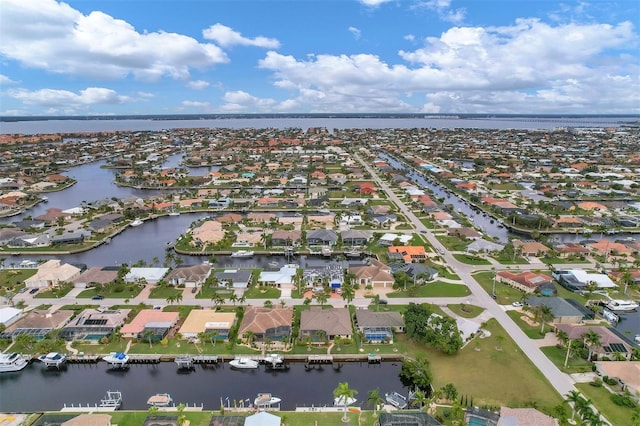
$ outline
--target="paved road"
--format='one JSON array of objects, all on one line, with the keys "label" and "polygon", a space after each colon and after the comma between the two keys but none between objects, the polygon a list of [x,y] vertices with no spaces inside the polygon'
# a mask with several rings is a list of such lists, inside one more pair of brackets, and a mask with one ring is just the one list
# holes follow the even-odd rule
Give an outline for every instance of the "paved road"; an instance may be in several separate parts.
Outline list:
[{"label": "paved road", "polygon": [[[394,192],[387,183],[382,180],[368,162],[363,161],[358,154],[354,156],[370,174],[375,182],[385,191],[389,199],[395,203],[400,210],[420,233],[443,255],[445,261],[456,272],[471,291],[474,304],[484,307],[495,318],[527,356],[540,370],[559,394],[563,396],[573,390],[577,390],[571,377],[558,369],[526,335],[496,302],[491,298],[471,275],[471,271],[485,268],[474,265],[468,265],[457,261],[449,251],[441,244],[430,230],[426,227]],[[535,269],[539,269],[541,265],[536,265]],[[486,266],[489,271],[493,266]]]}]

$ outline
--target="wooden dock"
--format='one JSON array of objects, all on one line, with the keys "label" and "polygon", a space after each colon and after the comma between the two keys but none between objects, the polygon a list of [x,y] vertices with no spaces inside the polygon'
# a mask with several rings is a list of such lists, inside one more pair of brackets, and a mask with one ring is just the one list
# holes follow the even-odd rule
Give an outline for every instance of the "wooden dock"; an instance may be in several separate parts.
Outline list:
[{"label": "wooden dock", "polygon": [[79,354],[75,354],[73,355],[69,355],[67,359],[68,364],[69,363],[78,364],[83,364],[96,363],[102,358],[98,355],[89,355]]}]

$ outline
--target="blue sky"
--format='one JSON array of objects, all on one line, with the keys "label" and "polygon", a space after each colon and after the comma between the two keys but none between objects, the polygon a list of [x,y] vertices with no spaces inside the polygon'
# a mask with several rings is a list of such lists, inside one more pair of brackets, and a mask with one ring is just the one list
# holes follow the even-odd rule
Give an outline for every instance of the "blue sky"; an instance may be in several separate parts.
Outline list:
[{"label": "blue sky", "polygon": [[61,115],[335,112],[438,113],[475,113],[640,114],[640,3],[635,0],[576,2],[537,0],[197,0],[91,0],[60,2],[53,0],[0,0],[0,115]]}]

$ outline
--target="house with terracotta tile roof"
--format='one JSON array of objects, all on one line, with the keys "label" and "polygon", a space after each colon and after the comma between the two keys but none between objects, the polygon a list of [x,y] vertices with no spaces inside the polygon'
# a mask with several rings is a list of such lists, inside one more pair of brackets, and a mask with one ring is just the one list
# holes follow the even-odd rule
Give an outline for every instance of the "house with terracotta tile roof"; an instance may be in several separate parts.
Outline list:
[{"label": "house with terracotta tile roof", "polygon": [[203,223],[198,227],[192,230],[193,243],[199,243],[204,245],[208,244],[212,244],[222,240],[225,236],[225,232],[222,228],[222,223],[212,220],[210,220]]},{"label": "house with terracotta tile roof", "polygon": [[209,276],[212,269],[210,264],[206,263],[200,263],[202,264],[182,266],[177,267],[168,273],[165,278],[165,281],[176,286],[180,286],[184,285],[186,288],[201,287]]},{"label": "house with terracotta tile roof", "polygon": [[236,316],[235,312],[219,312],[215,310],[207,309],[193,309],[189,314],[178,331],[184,338],[192,338],[197,337],[199,333],[213,332],[214,331],[218,333],[215,339],[227,340],[230,330],[236,322]]},{"label": "house with terracotta tile roof", "polygon": [[558,227],[579,227],[583,226],[584,222],[578,218],[574,216],[560,216],[560,217],[553,219],[553,226]]},{"label": "house with terracotta tile roof", "polygon": [[424,246],[392,246],[388,247],[389,254],[395,253],[399,254],[403,260],[407,263],[418,262],[422,262],[427,259],[427,255]]},{"label": "house with terracotta tile roof", "polygon": [[592,349],[593,353],[592,359],[599,360],[613,359],[616,353],[622,355],[626,360],[630,360],[634,348],[624,339],[620,337],[608,327],[597,325],[553,324],[556,331],[561,330],[567,333],[570,340],[583,340],[582,336],[592,330],[600,336],[600,345]]},{"label": "house with terracotta tile roof", "polygon": [[238,330],[238,336],[247,341],[249,332],[253,336],[252,340],[263,342],[267,340],[276,341],[286,341],[291,337],[293,318],[293,307],[281,307],[269,308],[252,306],[247,308],[244,314],[242,321]]},{"label": "house with terracotta tile roof", "polygon": [[572,255],[585,255],[590,253],[590,250],[580,244],[568,242],[562,243],[553,247],[553,251],[557,252],[559,257],[566,257]]},{"label": "house with terracotta tile roof", "polygon": [[552,285],[552,278],[546,275],[536,273],[529,271],[525,271],[517,273],[514,273],[510,271],[500,271],[496,273],[496,281],[509,285],[526,293],[532,293],[542,287],[540,286]]},{"label": "house with terracotta tile roof", "polygon": [[300,338],[310,337],[313,341],[332,340],[337,336],[344,338],[351,338],[353,333],[351,325],[351,319],[348,309],[344,308],[335,308],[325,309],[314,307],[301,311],[300,328]]},{"label": "house with terracotta tile roof", "polygon": [[585,201],[583,202],[577,203],[577,207],[583,210],[596,211],[606,211],[609,209],[603,204],[591,201]]},{"label": "house with terracotta tile roof", "polygon": [[520,251],[523,256],[541,256],[550,251],[550,248],[541,243],[534,241],[528,241],[524,242],[520,240],[513,240],[512,243],[515,249]]},{"label": "house with terracotta tile roof", "polygon": [[626,255],[630,254],[634,251],[628,247],[624,244],[607,240],[602,238],[599,242],[592,243],[587,246],[594,252],[600,255]]},{"label": "house with terracotta tile roof", "polygon": [[120,330],[124,338],[134,339],[132,338],[140,339],[146,331],[150,330],[153,334],[153,340],[160,340],[166,336],[170,329],[178,323],[179,317],[179,312],[165,312],[154,309],[142,309],[131,322],[122,326]]}]

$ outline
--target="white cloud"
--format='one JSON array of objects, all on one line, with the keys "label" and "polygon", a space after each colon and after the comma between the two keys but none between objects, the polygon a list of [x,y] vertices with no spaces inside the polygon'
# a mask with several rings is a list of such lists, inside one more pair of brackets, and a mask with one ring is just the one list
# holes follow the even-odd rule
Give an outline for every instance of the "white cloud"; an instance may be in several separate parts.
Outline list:
[{"label": "white cloud", "polygon": [[140,91],[136,93],[140,98],[145,99],[147,99],[154,98],[156,95],[152,93]]},{"label": "white cloud", "polygon": [[235,45],[250,46],[272,49],[276,49],[280,47],[280,42],[276,39],[259,36],[252,39],[244,37],[238,32],[227,26],[217,23],[202,31],[204,39],[213,40],[221,46],[226,47],[230,47]]},{"label": "white cloud", "polygon": [[414,42],[416,38],[414,35],[410,34],[403,36],[403,39],[412,42]]},{"label": "white cloud", "polygon": [[224,104],[221,106],[220,110],[227,113],[248,112],[267,112],[271,111],[280,112],[295,112],[300,111],[300,103],[296,99],[291,99],[280,102],[270,98],[262,98],[256,97],[244,91],[234,91],[226,92],[223,97]]},{"label": "white cloud", "polygon": [[[640,72],[636,56],[630,54],[638,44],[638,35],[628,21],[616,25],[598,24],[570,24],[554,26],[532,19],[521,19],[510,26],[485,28],[477,27],[454,27],[437,37],[428,37],[422,47],[412,51],[400,51],[398,56],[406,62],[390,64],[371,54],[345,55],[311,55],[301,59],[271,51],[259,63],[259,67],[273,72],[275,86],[294,93],[293,99],[311,111],[414,111],[421,108],[426,111],[457,112],[531,112],[546,111],[594,113],[620,112],[640,113],[640,83],[636,77]],[[424,105],[415,107],[415,99],[421,94],[427,98]],[[514,102],[514,109],[508,110],[508,101]]]},{"label": "white cloud", "polygon": [[382,4],[392,1],[394,0],[360,0],[360,4],[361,3],[366,6],[371,7],[377,7]]},{"label": "white cloud", "polygon": [[210,84],[210,83],[206,81],[202,80],[196,80],[194,81],[189,81],[187,84],[188,87],[195,90],[201,90],[211,85]]},{"label": "white cloud", "polygon": [[207,109],[211,107],[211,103],[204,101],[194,101],[184,100],[186,101],[182,101],[182,105],[186,107],[193,108],[203,108]]},{"label": "white cloud", "polygon": [[218,46],[208,43],[201,43],[191,37],[162,31],[140,33],[131,24],[98,11],[85,15],[66,4],[48,0],[3,0],[0,18],[0,54],[30,67],[44,69],[52,72],[115,79],[132,75],[137,78],[153,80],[164,77],[188,78],[190,68],[203,68],[228,62],[227,56]]},{"label": "white cloud", "polygon": [[452,23],[457,24],[461,23],[464,19],[466,15],[466,11],[464,8],[452,9],[451,6],[451,0],[430,0],[428,1],[420,1],[417,3],[417,7],[425,7],[436,12],[441,20]]},{"label": "white cloud", "polygon": [[356,40],[359,40],[361,36],[361,30],[355,27],[351,26],[348,29],[349,32],[351,32]]},{"label": "white cloud", "polygon": [[17,84],[18,82],[2,74],[0,74],[0,85],[8,85]]},{"label": "white cloud", "polygon": [[55,108],[63,108],[67,110],[72,109],[72,110],[79,109],[94,105],[99,105],[120,104],[130,100],[129,97],[120,95],[113,90],[105,88],[93,87],[89,87],[77,93],[65,90],[47,89],[34,90],[18,89],[8,91],[8,96],[18,100],[27,105],[45,106]]}]

